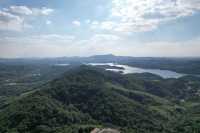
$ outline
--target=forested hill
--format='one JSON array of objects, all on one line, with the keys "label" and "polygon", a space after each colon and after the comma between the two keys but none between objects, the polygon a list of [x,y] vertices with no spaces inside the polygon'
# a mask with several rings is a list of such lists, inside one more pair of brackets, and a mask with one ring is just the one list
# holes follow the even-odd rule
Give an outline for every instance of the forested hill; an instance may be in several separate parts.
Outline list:
[{"label": "forested hill", "polygon": [[111,72],[98,68],[87,66],[81,66],[70,70],[58,78],[43,85],[37,89],[28,93],[24,93],[14,100],[11,101],[0,108],[0,132],[3,133],[88,133],[96,128],[112,128],[123,133],[194,133],[200,132],[200,112],[198,111],[200,108],[200,80],[196,77],[185,77],[178,79],[162,79],[161,77],[146,73],[147,74],[136,74],[122,75],[118,73]]}]

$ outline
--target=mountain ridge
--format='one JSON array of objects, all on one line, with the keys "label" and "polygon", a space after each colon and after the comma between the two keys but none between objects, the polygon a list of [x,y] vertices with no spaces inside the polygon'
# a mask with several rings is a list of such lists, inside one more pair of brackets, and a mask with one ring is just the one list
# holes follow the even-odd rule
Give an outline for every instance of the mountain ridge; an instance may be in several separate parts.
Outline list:
[{"label": "mountain ridge", "polygon": [[[178,119],[180,119],[185,112],[185,108],[169,99],[173,98],[178,100],[178,97],[164,93],[167,96],[163,97],[148,90],[149,88],[144,84],[151,83],[152,87],[155,87],[154,82],[155,81],[138,79],[129,75],[122,75],[118,73],[109,72],[99,68],[87,66],[79,66],[81,67],[73,68],[58,78],[42,86],[34,92],[26,95],[10,103],[0,111],[0,132],[5,133],[39,133],[37,132],[46,133],[65,133],[63,132],[76,133],[82,132],[88,133],[98,126],[103,128],[110,127],[126,133],[132,133],[137,132],[142,133],[148,132],[157,133],[161,132],[168,133],[179,133],[179,131],[174,123]],[[158,81],[162,83],[168,80],[163,81],[158,78]]]}]

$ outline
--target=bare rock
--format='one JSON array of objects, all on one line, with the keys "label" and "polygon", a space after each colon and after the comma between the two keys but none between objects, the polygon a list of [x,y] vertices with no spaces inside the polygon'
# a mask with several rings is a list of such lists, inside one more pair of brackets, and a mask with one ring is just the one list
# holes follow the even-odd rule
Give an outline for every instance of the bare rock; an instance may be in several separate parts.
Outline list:
[{"label": "bare rock", "polygon": [[93,129],[90,133],[120,133],[120,131],[114,129],[108,128],[101,129],[97,128]]}]

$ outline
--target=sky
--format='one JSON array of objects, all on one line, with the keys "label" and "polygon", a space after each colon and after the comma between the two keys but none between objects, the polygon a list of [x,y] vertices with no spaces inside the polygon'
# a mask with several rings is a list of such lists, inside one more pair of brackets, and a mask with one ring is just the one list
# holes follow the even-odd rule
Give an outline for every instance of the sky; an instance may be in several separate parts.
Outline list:
[{"label": "sky", "polygon": [[79,56],[87,56],[105,54],[110,54],[126,56],[145,57],[200,57],[200,0],[0,0],[0,58],[48,57]]}]

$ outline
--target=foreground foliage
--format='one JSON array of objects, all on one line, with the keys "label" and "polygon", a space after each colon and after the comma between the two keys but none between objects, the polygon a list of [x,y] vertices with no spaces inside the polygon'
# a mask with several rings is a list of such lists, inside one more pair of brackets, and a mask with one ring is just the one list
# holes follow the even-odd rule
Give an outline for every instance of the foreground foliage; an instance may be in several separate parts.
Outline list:
[{"label": "foreground foliage", "polygon": [[73,69],[56,79],[43,85],[37,89],[28,93],[25,93],[16,98],[11,100],[1,107],[0,114],[0,132],[3,133],[88,133],[93,129],[97,127],[101,128],[106,127],[114,128],[126,133],[196,133],[200,131],[200,106],[199,102],[200,100],[199,93],[200,79],[196,77],[191,77],[189,76],[178,79],[163,79],[160,77],[150,74],[135,74],[123,75],[116,73],[106,71],[92,67],[84,66],[78,67],[80,68]]}]

